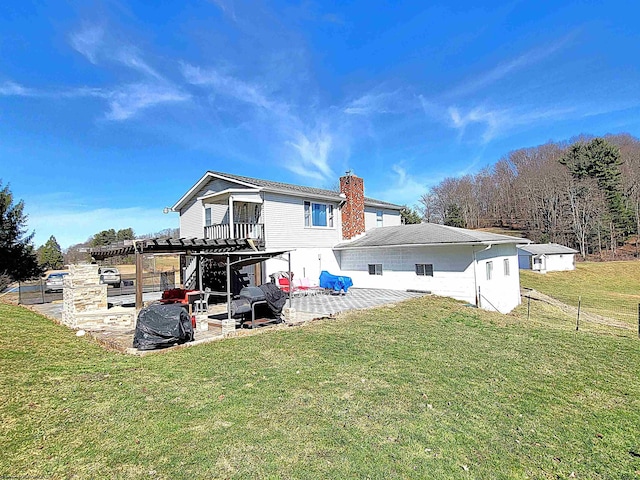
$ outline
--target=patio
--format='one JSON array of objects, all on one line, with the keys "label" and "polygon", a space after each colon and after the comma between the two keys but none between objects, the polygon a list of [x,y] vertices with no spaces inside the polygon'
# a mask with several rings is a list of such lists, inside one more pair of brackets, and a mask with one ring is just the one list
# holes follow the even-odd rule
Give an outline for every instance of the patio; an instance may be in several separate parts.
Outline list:
[{"label": "patio", "polygon": [[[231,336],[250,335],[265,330],[265,327],[280,328],[302,324],[316,319],[336,316],[347,311],[370,308],[384,305],[397,303],[408,299],[422,297],[423,293],[389,290],[352,288],[346,295],[324,294],[309,296],[296,296],[291,299],[291,306],[296,312],[296,318],[295,322],[276,324],[273,319],[265,318],[256,318],[256,330],[250,329],[251,322],[245,322],[243,326],[249,328],[237,328]],[[197,345],[214,341],[221,340],[226,337],[222,334],[222,321],[226,318],[227,307],[226,303],[210,305],[208,313],[196,315],[195,341],[174,348]],[[132,348],[134,329],[128,328],[120,328],[114,326],[86,332],[105,347],[125,353],[141,355],[165,350],[140,351]],[[48,317],[58,321],[62,320],[62,304],[43,304],[30,307]],[[158,299],[145,294],[144,302],[151,302]],[[123,298],[121,304],[128,304],[133,298]],[[239,322],[235,324],[240,327]]]}]

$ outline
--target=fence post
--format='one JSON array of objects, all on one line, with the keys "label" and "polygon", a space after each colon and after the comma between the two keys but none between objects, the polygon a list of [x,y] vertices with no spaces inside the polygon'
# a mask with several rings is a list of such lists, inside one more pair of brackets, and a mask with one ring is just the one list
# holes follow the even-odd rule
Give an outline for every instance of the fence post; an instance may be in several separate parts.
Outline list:
[{"label": "fence post", "polygon": [[581,296],[579,296],[578,307],[577,316],[576,327],[576,331],[578,331],[579,327],[580,310],[581,306]]},{"label": "fence post", "polygon": [[22,304],[22,289],[21,282],[18,282],[18,304]]},{"label": "fence post", "polygon": [[531,298],[529,293],[527,305],[527,320],[529,320],[530,316],[530,302]]},{"label": "fence post", "polygon": [[40,303],[44,304],[45,302],[44,293],[44,289],[43,280],[44,279],[40,278],[40,286],[41,298],[42,302]]},{"label": "fence post", "polygon": [[640,302],[638,305],[638,335],[640,339]]}]

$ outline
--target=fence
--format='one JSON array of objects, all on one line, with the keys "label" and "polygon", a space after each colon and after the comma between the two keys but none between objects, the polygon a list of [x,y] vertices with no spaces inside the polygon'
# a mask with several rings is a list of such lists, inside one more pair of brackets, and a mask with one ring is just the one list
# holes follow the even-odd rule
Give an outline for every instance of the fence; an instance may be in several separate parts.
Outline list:
[{"label": "fence", "polygon": [[[63,297],[63,289],[57,289],[51,290],[47,288],[45,279],[41,279],[36,281],[19,283],[17,294],[19,304],[35,304],[50,303],[56,301],[61,301]],[[166,290],[176,288],[177,272],[173,271],[168,272],[146,273],[143,274],[143,292],[157,292]],[[135,274],[123,274],[119,285],[115,286],[109,285],[107,291],[108,298],[134,294],[136,290],[135,285]]]},{"label": "fence", "polygon": [[533,318],[542,311],[537,307],[540,303],[559,309],[569,318],[573,318],[573,325],[577,331],[588,325],[595,325],[614,328],[620,330],[637,332],[640,337],[640,303],[637,295],[626,295],[618,294],[614,296],[589,292],[582,294],[569,295],[565,294],[556,294],[552,297],[541,293],[535,290],[523,289],[522,300],[527,309],[527,318]]}]

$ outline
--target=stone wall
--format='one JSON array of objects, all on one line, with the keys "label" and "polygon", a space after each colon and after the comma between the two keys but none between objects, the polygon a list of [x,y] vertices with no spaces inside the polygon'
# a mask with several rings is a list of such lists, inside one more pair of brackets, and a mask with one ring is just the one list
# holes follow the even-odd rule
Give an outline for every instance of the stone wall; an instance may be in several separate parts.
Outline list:
[{"label": "stone wall", "polygon": [[134,325],[135,311],[117,311],[113,309],[108,309],[107,298],[107,285],[100,283],[98,270],[100,266],[93,264],[79,264],[77,265],[70,265],[69,270],[70,274],[64,277],[63,302],[63,311],[62,322],[72,328],[96,328],[111,325],[130,327]]}]

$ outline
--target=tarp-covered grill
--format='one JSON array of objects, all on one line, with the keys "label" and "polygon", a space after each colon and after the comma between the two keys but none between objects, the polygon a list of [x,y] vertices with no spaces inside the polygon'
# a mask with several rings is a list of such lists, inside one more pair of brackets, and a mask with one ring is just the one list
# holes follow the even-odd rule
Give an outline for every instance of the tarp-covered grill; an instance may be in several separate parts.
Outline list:
[{"label": "tarp-covered grill", "polygon": [[188,342],[193,341],[194,335],[192,323],[187,311],[182,305],[176,304],[169,305],[155,304],[141,310],[138,317],[133,343],[134,348],[141,350],[150,350],[167,347]]}]

